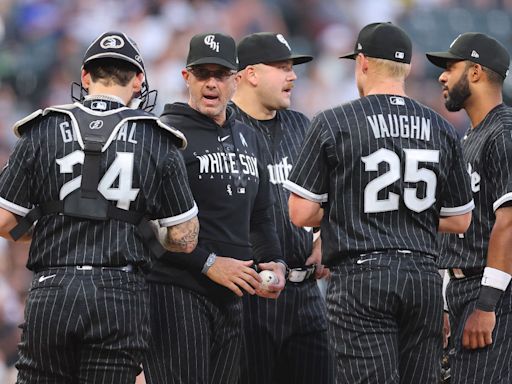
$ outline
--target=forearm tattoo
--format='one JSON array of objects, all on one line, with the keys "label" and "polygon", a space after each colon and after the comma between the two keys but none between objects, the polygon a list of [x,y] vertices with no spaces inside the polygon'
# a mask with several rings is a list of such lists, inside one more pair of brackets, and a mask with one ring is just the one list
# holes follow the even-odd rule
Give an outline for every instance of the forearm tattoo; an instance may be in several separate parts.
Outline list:
[{"label": "forearm tattoo", "polygon": [[199,229],[199,223],[197,217],[196,217],[188,221],[187,222],[170,227],[169,236],[166,237],[166,241],[164,245],[166,249],[175,252],[190,252],[194,249],[197,244]]}]

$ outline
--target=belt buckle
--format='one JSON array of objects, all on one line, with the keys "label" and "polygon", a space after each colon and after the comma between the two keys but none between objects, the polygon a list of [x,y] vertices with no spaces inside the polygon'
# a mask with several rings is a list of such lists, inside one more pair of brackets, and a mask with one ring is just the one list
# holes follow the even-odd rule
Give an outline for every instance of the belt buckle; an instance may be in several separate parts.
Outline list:
[{"label": "belt buckle", "polygon": [[462,269],[458,268],[453,268],[451,269],[453,276],[457,279],[461,279],[466,277]]},{"label": "belt buckle", "polygon": [[89,271],[93,269],[93,266],[91,265],[77,265],[76,268],[78,270],[85,271]]},{"label": "belt buckle", "polygon": [[291,269],[289,272],[288,277],[288,281],[292,282],[297,283],[303,282],[307,277],[308,270],[295,269]]},{"label": "belt buckle", "polygon": [[315,265],[310,266],[290,269],[288,275],[288,281],[296,283],[299,283],[304,281],[311,277],[314,274],[316,269],[316,265]]},{"label": "belt buckle", "polygon": [[119,269],[124,272],[133,272],[134,268],[132,264],[129,264],[120,268]]}]

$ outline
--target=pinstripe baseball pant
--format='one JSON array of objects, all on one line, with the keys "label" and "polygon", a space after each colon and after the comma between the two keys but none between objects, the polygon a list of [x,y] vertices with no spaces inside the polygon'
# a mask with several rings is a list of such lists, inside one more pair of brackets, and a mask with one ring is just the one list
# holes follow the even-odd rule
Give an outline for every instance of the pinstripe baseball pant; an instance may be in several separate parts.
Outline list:
[{"label": "pinstripe baseball pant", "polygon": [[286,287],[277,300],[271,300],[255,296],[245,295],[243,299],[244,311],[244,344],[241,362],[241,373],[240,384],[286,383],[295,384],[325,384],[334,383],[334,363],[327,335],[327,324],[325,303],[314,280],[309,280],[302,283],[287,283]]},{"label": "pinstripe baseball pant", "polygon": [[16,366],[19,371],[17,384],[35,383],[42,384],[120,384],[134,383],[147,345],[149,334],[148,300],[145,280],[142,274],[96,268],[92,270],[80,271],[73,267],[49,269],[35,274],[26,303],[25,314],[25,322],[21,327],[23,331],[19,346],[20,356]]},{"label": "pinstripe baseball pant", "polygon": [[242,341],[242,301],[236,297],[223,304],[218,303],[189,289],[177,286],[150,282],[150,309],[151,336],[148,356],[143,363],[147,384],[233,384],[237,382],[240,370],[239,364]]},{"label": "pinstripe baseball pant", "polygon": [[340,265],[331,268],[332,274],[327,292],[327,305],[330,336],[334,346],[337,363],[337,373],[336,384],[374,383],[433,384],[438,382],[440,373],[440,359],[442,351],[442,280],[433,259],[420,254],[402,254],[392,251],[344,259]]},{"label": "pinstripe baseball pant", "polygon": [[455,353],[450,355],[451,376],[452,384],[477,384],[488,383],[507,384],[512,383],[512,295],[510,284],[497,305],[496,312],[496,323],[493,333],[493,342],[490,346],[473,350],[462,348],[462,336],[465,323],[470,314],[474,311],[480,288],[482,275],[461,279],[451,279],[447,288],[447,301],[450,312],[450,320],[452,332],[452,340]]}]

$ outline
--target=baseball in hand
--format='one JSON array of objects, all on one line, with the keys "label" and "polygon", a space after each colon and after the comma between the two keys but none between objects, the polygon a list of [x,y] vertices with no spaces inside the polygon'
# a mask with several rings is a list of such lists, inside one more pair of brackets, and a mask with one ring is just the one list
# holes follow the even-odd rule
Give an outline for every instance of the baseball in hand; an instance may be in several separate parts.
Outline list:
[{"label": "baseball in hand", "polygon": [[278,284],[279,280],[277,276],[273,271],[267,270],[262,270],[264,271],[259,272],[259,274],[262,280],[261,285],[262,289],[264,289],[268,290],[269,285],[273,285]]}]

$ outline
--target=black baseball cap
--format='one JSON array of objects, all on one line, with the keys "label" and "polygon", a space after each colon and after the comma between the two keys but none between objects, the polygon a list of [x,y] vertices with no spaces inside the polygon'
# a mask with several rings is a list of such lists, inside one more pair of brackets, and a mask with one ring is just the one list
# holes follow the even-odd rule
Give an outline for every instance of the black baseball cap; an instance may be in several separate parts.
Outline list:
[{"label": "black baseball cap", "polygon": [[236,48],[236,44],[233,38],[227,35],[219,33],[207,33],[203,34],[198,34],[193,36],[190,43],[186,66],[189,67],[202,64],[217,64],[234,70],[238,70],[238,61]]},{"label": "black baseball cap", "polygon": [[239,69],[241,70],[250,65],[261,63],[269,63],[288,60],[292,60],[294,65],[308,62],[314,59],[312,56],[296,54],[293,54],[290,46],[282,34],[267,32],[261,32],[248,35],[241,39],[237,46],[239,61]]},{"label": "black baseball cap", "polygon": [[466,60],[479,64],[492,70],[499,74],[504,78],[507,76],[510,63],[510,56],[505,47],[495,39],[483,33],[469,32],[460,35],[452,42],[447,52],[432,52],[426,53],[428,60],[438,67],[446,68],[448,62]]},{"label": "black baseball cap", "polygon": [[83,69],[87,64],[94,60],[106,58],[110,58],[122,60],[131,63],[137,68],[139,72],[145,73],[144,64],[139,50],[135,42],[124,33],[115,31],[110,31],[102,34],[89,46],[84,56],[82,65]]},{"label": "black baseball cap", "polygon": [[410,63],[412,55],[412,44],[410,38],[404,30],[397,26],[389,22],[380,22],[367,25],[360,31],[354,49],[354,51],[338,57],[343,58],[355,59],[360,52],[369,57],[384,59],[402,63]]}]

